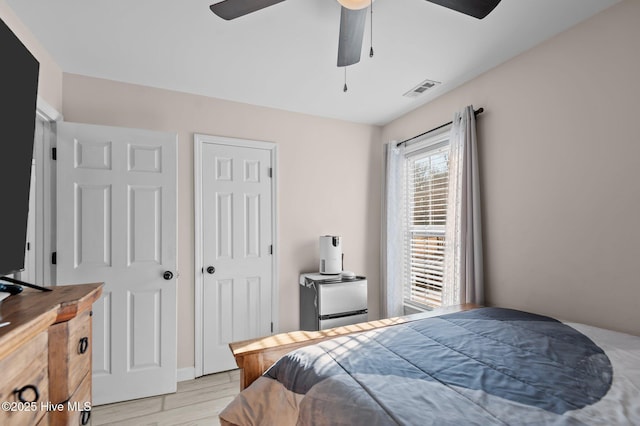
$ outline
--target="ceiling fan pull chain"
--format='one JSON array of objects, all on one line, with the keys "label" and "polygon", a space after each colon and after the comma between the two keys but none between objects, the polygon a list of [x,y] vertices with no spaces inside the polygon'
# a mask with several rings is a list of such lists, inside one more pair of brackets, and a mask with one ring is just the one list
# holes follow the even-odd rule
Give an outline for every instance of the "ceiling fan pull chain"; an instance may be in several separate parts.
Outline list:
[{"label": "ceiling fan pull chain", "polygon": [[347,68],[345,65],[344,70],[344,83],[343,92],[347,92],[348,89],[346,80],[347,78],[346,76],[347,72]]},{"label": "ceiling fan pull chain", "polygon": [[370,24],[370,50],[369,55],[371,59],[374,55],[373,44],[373,0],[371,0],[370,5],[370,11],[371,15]]}]

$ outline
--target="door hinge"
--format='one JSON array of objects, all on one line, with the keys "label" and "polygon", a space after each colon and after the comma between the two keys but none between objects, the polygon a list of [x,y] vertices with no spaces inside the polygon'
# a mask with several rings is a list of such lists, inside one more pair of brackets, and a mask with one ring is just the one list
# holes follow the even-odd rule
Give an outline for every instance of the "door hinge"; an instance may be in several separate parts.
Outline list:
[{"label": "door hinge", "polygon": [[30,248],[30,242],[27,242],[26,246],[26,250],[28,251],[32,250]]},{"label": "door hinge", "polygon": [[270,245],[268,250],[268,254],[272,255],[273,253],[273,245]]},{"label": "door hinge", "polygon": [[51,150],[52,160],[57,160],[57,149],[56,147],[52,147]]},{"label": "door hinge", "polygon": [[58,264],[57,263],[57,252],[53,252],[51,258],[51,263],[54,265]]},{"label": "door hinge", "polygon": [[273,169],[274,168],[270,167],[268,169],[268,177],[272,178],[273,176]]},{"label": "door hinge", "polygon": [[272,321],[270,325],[271,329],[271,333],[273,333],[274,330],[273,323]]}]

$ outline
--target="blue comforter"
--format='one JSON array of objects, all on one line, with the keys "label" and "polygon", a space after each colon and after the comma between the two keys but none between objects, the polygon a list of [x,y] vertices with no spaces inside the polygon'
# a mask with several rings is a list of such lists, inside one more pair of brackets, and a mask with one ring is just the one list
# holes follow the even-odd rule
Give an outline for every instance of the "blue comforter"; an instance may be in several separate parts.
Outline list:
[{"label": "blue comforter", "polygon": [[[483,308],[475,310],[436,317],[330,340],[289,353],[272,366],[261,379],[269,379],[269,383],[256,385],[254,392],[271,392],[271,382],[284,389],[290,396],[281,396],[279,402],[252,402],[246,398],[241,405],[246,417],[228,416],[228,421],[238,424],[271,424],[388,425],[433,424],[437,425],[542,424],[585,424],[583,417],[571,415],[601,400],[612,387],[613,369],[608,355],[589,338],[575,329],[552,318],[507,309]],[[282,424],[274,416],[261,413],[271,405],[295,406],[295,421],[282,414]]]}]

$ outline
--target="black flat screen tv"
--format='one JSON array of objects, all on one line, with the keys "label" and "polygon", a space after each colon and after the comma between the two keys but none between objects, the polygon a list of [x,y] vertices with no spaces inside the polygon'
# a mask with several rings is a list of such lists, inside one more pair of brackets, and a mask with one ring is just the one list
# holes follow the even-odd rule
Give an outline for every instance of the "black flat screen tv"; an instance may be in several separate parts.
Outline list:
[{"label": "black flat screen tv", "polygon": [[24,269],[24,263],[28,216],[32,158],[33,152],[39,67],[39,63],[5,23],[0,18],[0,201],[3,205],[0,209],[0,277]]}]

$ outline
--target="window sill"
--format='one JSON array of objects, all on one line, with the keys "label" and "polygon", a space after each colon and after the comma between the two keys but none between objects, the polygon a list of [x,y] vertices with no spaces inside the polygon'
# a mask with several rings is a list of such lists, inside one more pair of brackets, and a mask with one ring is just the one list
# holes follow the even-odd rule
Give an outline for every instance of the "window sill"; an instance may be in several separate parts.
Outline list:
[{"label": "window sill", "polygon": [[409,315],[419,313],[432,311],[434,309],[415,305],[414,304],[404,303],[403,305],[404,313],[405,315]]}]

